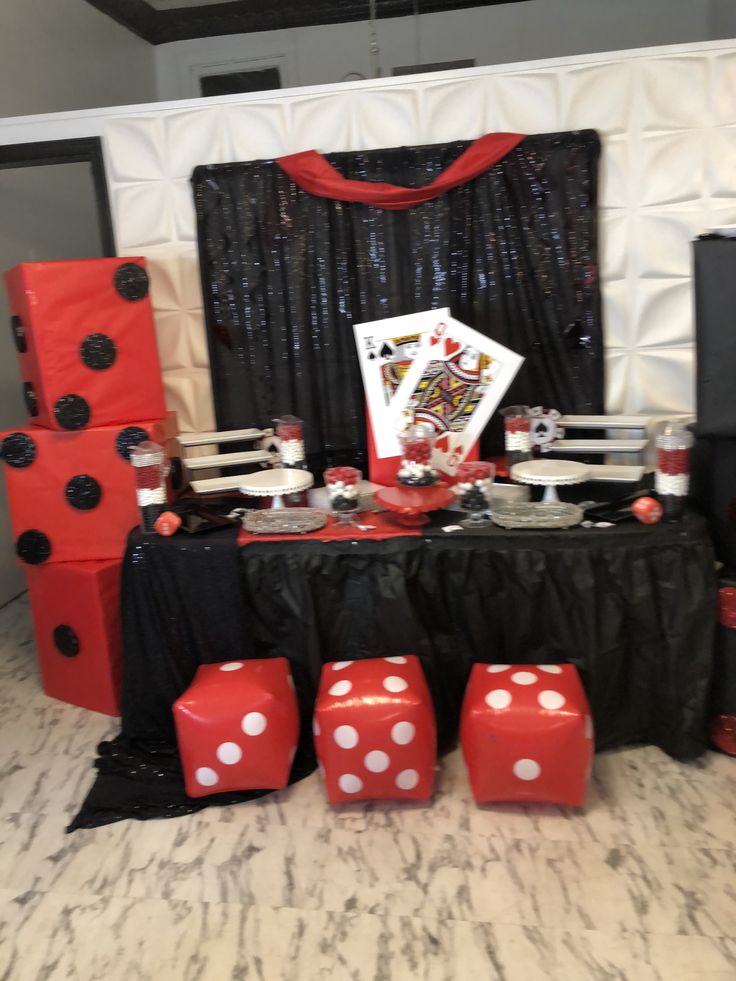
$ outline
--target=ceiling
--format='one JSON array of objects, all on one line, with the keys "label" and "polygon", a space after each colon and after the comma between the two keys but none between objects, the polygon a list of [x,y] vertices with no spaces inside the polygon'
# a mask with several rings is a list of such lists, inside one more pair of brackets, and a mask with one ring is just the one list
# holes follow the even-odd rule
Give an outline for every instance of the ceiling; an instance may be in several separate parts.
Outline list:
[{"label": "ceiling", "polygon": [[[262,0],[86,0],[93,6],[150,43],[157,44],[195,38],[364,20],[369,18],[369,0],[273,0],[270,4]],[[377,16],[383,18],[411,15],[417,11],[424,13],[513,2],[515,0],[491,0],[483,4],[473,0],[376,0]]]}]

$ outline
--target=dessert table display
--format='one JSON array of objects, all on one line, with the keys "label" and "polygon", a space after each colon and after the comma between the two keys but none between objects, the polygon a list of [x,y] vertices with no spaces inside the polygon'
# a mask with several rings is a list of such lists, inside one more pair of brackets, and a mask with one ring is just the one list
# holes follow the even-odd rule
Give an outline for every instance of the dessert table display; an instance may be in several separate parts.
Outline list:
[{"label": "dessert table display", "polygon": [[479,530],[443,531],[458,514],[439,511],[423,529],[393,529],[383,515],[360,515],[374,530],[326,528],[294,539],[264,540],[235,528],[165,538],[132,532],[124,561],[122,591],[124,656],[121,735],[100,746],[97,781],[71,828],[90,827],[129,817],[145,818],[181,815],[208,805],[251,799],[257,792],[231,792],[194,800],[185,794],[170,708],[203,664],[255,658],[287,658],[294,680],[301,719],[300,738],[290,780],[295,781],[315,768],[311,721],[322,665],[327,662],[415,654],[420,660],[433,701],[440,754],[455,745],[462,698],[473,663],[547,664],[570,663],[577,668],[592,708],[598,750],[648,742],[679,758],[692,759],[705,750],[715,622],[716,585],[712,548],[703,519],[688,513],[681,522],[646,526],[632,521],[610,528],[508,531],[487,523]]}]

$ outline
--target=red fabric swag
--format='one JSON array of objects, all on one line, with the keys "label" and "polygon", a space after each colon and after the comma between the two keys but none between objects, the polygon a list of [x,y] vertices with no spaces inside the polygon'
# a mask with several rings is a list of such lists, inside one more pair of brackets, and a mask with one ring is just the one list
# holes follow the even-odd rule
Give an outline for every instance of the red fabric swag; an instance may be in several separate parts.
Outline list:
[{"label": "red fabric swag", "polygon": [[437,197],[456,187],[473,179],[487,170],[512,150],[524,139],[524,135],[511,133],[493,133],[478,138],[442,173],[429,184],[419,188],[409,188],[382,182],[368,182],[346,179],[317,151],[310,150],[278,158],[276,162],[303,190],[318,196],[338,200],[364,203],[392,210],[408,209]]}]

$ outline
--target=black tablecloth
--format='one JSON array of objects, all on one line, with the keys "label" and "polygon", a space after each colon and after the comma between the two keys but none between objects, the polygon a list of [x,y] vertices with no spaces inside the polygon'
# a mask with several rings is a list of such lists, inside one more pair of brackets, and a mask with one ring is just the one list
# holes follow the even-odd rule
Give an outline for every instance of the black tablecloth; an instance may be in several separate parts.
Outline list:
[{"label": "black tablecloth", "polygon": [[291,663],[303,717],[302,738],[291,779],[300,779],[314,768],[310,721],[321,665],[326,661],[415,653],[420,657],[435,702],[440,752],[453,746],[466,678],[474,661],[513,663],[573,662],[579,670],[594,712],[597,749],[648,742],[681,759],[695,758],[706,748],[707,703],[712,669],[717,586],[711,546],[703,519],[690,514],[682,524],[647,527],[630,522],[613,528],[510,532],[491,527],[481,532],[443,532],[441,527],[459,516],[440,514],[421,536],[369,541],[322,542],[310,539],[253,543],[239,550],[234,529],[168,539],[130,535],[123,571],[124,692],[121,735],[101,745],[97,780],[72,828],[94,826],[127,817],[157,817],[191,812],[211,804],[250,799],[254,793],[224,794],[195,800],[185,796],[175,743],[171,704],[188,687],[199,664],[243,658],[285,656]]}]

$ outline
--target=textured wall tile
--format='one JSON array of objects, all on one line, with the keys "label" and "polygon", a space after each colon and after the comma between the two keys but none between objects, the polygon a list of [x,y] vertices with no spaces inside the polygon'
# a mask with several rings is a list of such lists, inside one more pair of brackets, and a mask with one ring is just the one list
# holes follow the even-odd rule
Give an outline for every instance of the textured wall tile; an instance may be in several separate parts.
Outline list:
[{"label": "textured wall tile", "polygon": [[624,279],[627,271],[630,219],[628,212],[621,209],[607,209],[599,211],[599,261],[601,277],[603,281]]},{"label": "textured wall tile", "polygon": [[672,58],[654,58],[641,61],[638,66],[638,76],[634,109],[639,126],[645,131],[696,129],[709,124],[712,115],[708,93],[708,60],[704,55]]},{"label": "textured wall tile", "polygon": [[703,135],[707,148],[706,178],[704,191],[707,196],[733,198],[736,194],[736,126],[714,129]]},{"label": "textured wall tile", "polygon": [[494,89],[489,79],[477,78],[472,80],[429,84],[421,94],[421,110],[424,119],[431,120],[432,142],[445,142],[472,139],[501,129],[497,119],[496,102],[493,96]]},{"label": "textured wall tile", "polygon": [[629,61],[598,66],[586,67],[561,74],[560,80],[562,104],[561,126],[566,129],[594,128],[602,135],[619,135],[625,132],[629,126],[631,110],[632,68]]},{"label": "textured wall tile", "polygon": [[290,108],[288,100],[282,102],[260,102],[248,105],[227,105],[221,109],[230,145],[229,152],[231,160],[240,161],[267,159],[294,152],[289,140]]},{"label": "textured wall tile", "polygon": [[174,220],[174,237],[178,242],[189,243],[196,243],[196,219],[192,185],[189,179],[181,179],[169,182],[170,193],[172,201]]},{"label": "textured wall tile", "polygon": [[169,113],[164,116],[162,120],[164,163],[167,174],[170,178],[189,178],[195,166],[201,164],[225,162],[228,158],[229,143],[224,116],[216,106],[211,108]]},{"label": "textured wall tile", "polygon": [[113,184],[144,180],[157,180],[165,177],[164,152],[162,133],[162,119],[153,115],[144,117],[116,118],[111,119],[104,125],[103,136],[105,143],[107,165],[109,169],[108,178]]},{"label": "textured wall tile", "polygon": [[[689,277],[692,273],[691,241],[703,230],[704,220],[699,202],[682,208],[654,209],[641,209],[631,220],[630,253],[632,266],[631,270],[634,277],[654,278]],[[661,287],[655,284],[655,290]]]},{"label": "textured wall tile", "polygon": [[427,137],[419,111],[420,95],[414,88],[406,86],[394,91],[379,90],[374,92],[358,91],[351,93],[352,128],[355,149],[366,149],[390,147],[431,142]]},{"label": "textured wall tile", "polygon": [[706,145],[703,135],[695,130],[668,135],[647,136],[641,140],[636,150],[632,149],[632,188],[638,205],[653,205],[695,201],[702,197],[705,171]]},{"label": "textured wall tile", "polygon": [[692,287],[689,278],[671,280],[642,279],[637,282],[634,312],[634,334],[637,346],[644,348],[686,347],[692,345],[694,337],[692,307]]},{"label": "textured wall tile", "polygon": [[631,296],[631,285],[629,281],[621,279],[619,280],[604,280],[601,284],[601,294],[606,346],[610,348],[616,348],[627,349],[636,343],[630,314]]},{"label": "textured wall tile", "polygon": [[334,152],[347,151],[353,149],[353,117],[349,95],[345,95],[312,98],[295,100],[292,104],[289,137],[290,152],[298,152],[311,149],[315,149],[321,152]]},{"label": "textured wall tile", "polygon": [[501,131],[518,132],[527,134],[557,131],[560,127],[562,115],[561,113],[558,75],[553,72],[529,73],[497,77],[495,86],[498,126]]},{"label": "textured wall tile", "polygon": [[167,371],[164,376],[164,384],[167,407],[177,412],[179,428],[181,432],[201,432],[214,431],[216,427],[212,400],[209,370],[204,368],[192,368],[181,370]]},{"label": "textured wall tile", "polygon": [[189,315],[179,311],[157,311],[155,317],[158,345],[162,368],[166,372],[174,370],[192,368],[193,362],[189,333],[185,320]]},{"label": "textured wall tile", "polygon": [[120,249],[133,250],[140,249],[144,255],[147,247],[170,242],[174,236],[174,217],[172,212],[171,189],[167,182],[157,181],[123,185],[114,190],[112,204],[115,222],[116,240]]},{"label": "textured wall tile", "polygon": [[630,148],[629,141],[622,138],[603,138],[599,175],[599,203],[602,208],[625,208],[629,203],[629,170]]},{"label": "textured wall tile", "polygon": [[710,95],[710,103],[713,116],[713,122],[717,125],[736,125],[736,51],[722,55],[713,57],[711,62],[712,80],[712,91]]},{"label": "textured wall tile", "polygon": [[672,348],[659,351],[639,351],[631,355],[631,389],[628,395],[629,412],[693,413],[695,400],[694,353],[693,348],[681,349]]}]

